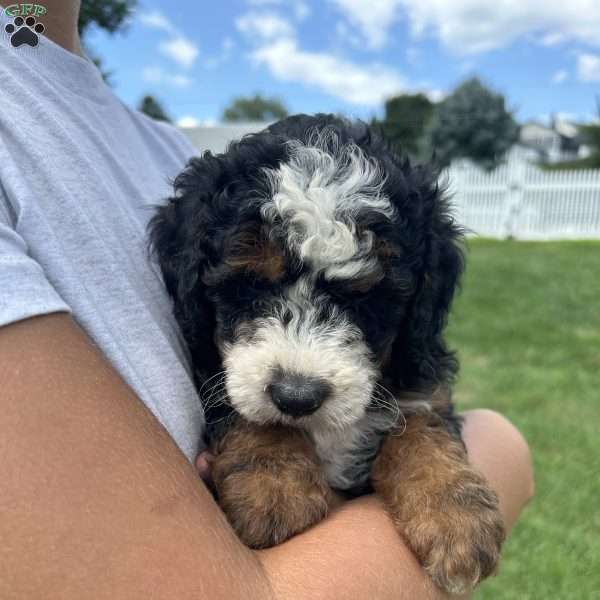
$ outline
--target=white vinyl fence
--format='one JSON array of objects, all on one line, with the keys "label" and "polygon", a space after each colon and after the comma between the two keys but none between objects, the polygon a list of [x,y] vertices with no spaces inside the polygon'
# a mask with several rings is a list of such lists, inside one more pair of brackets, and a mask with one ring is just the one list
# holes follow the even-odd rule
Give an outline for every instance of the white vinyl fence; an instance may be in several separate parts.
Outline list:
[{"label": "white vinyl fence", "polygon": [[511,157],[507,163],[488,173],[469,163],[459,163],[452,165],[448,171],[449,182],[457,221],[471,233],[482,236],[502,238],[510,237],[533,240],[600,238],[600,170],[544,171],[520,157]]}]

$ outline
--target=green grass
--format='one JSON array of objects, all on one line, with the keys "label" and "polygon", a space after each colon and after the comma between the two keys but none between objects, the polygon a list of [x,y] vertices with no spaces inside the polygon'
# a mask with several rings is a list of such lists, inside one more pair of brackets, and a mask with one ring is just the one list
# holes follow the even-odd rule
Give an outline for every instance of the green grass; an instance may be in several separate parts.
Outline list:
[{"label": "green grass", "polygon": [[450,321],[449,336],[461,359],[461,371],[455,396],[460,409],[487,407],[500,411],[517,425],[529,442],[535,462],[537,493],[505,545],[500,574],[482,585],[476,596],[477,600],[530,599],[590,600],[600,598],[600,242],[527,243],[474,240],[469,242],[467,273]]}]

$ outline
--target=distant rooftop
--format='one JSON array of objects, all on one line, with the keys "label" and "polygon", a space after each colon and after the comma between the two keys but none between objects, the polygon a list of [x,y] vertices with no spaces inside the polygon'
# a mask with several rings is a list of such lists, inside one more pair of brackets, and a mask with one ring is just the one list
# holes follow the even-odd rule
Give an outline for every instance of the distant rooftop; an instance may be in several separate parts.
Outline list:
[{"label": "distant rooftop", "polygon": [[573,138],[577,136],[579,131],[579,124],[560,118],[554,118],[549,125],[535,120],[530,120],[523,124],[522,129],[533,128],[533,129],[544,130],[548,132],[555,132],[566,138]]},{"label": "distant rooftop", "polygon": [[197,149],[201,152],[208,150],[214,153],[221,153],[225,151],[227,146],[231,141],[238,140],[246,134],[260,131],[267,127],[270,123],[264,122],[248,122],[244,123],[223,123],[212,126],[179,127],[180,131],[186,135]]}]

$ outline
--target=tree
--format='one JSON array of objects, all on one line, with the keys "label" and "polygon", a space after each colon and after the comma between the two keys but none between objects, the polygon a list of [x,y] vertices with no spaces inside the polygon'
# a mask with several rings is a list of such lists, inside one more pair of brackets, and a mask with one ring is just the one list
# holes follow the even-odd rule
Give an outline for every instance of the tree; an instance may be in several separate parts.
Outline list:
[{"label": "tree", "polygon": [[422,154],[423,138],[425,129],[435,111],[435,105],[423,93],[413,95],[407,94],[389,98],[385,104],[385,116],[383,121],[375,121],[374,125],[380,128],[387,139],[400,151],[406,152],[414,157],[418,157]]},{"label": "tree", "polygon": [[151,118],[159,121],[172,122],[171,119],[159,101],[149,94],[143,97],[138,106],[138,110],[139,110]]},{"label": "tree", "polygon": [[279,100],[275,98],[266,98],[259,94],[256,94],[252,97],[238,97],[234,99],[230,106],[225,109],[221,118],[227,122],[259,121],[261,122],[278,120],[288,116],[288,111],[284,104]]},{"label": "tree", "polygon": [[432,119],[426,135],[429,150],[434,153],[440,166],[446,166],[454,159],[467,158],[487,169],[492,169],[500,164],[505,154],[518,139],[518,126],[511,113],[506,109],[505,97],[486,88],[477,78],[472,78],[456,88],[453,93],[440,103]]},{"label": "tree", "polygon": [[103,69],[101,59],[86,46],[86,36],[92,26],[96,26],[112,34],[123,28],[137,4],[137,0],[82,0],[80,9],[78,26],[81,39],[88,55],[99,68],[105,80],[110,83],[111,72]]},{"label": "tree", "polygon": [[137,4],[137,0],[82,0],[79,18],[79,32],[82,39],[87,32],[90,26],[95,25],[110,33],[115,33],[123,26]]}]

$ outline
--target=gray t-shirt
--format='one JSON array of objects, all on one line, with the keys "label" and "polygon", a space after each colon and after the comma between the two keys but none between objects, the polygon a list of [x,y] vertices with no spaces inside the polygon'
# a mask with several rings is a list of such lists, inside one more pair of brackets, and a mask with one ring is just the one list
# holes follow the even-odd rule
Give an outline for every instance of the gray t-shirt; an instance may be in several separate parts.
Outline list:
[{"label": "gray t-shirt", "polygon": [[204,422],[202,411],[192,382],[186,351],[157,268],[148,261],[146,226],[155,206],[170,194],[170,182],[195,150],[173,127],[154,121],[126,107],[113,94],[92,62],[70,53],[42,36],[38,45],[13,47],[3,28],[9,19],[0,16],[0,326],[40,314],[69,311],[134,391],[162,423],[190,460],[198,450]]}]

